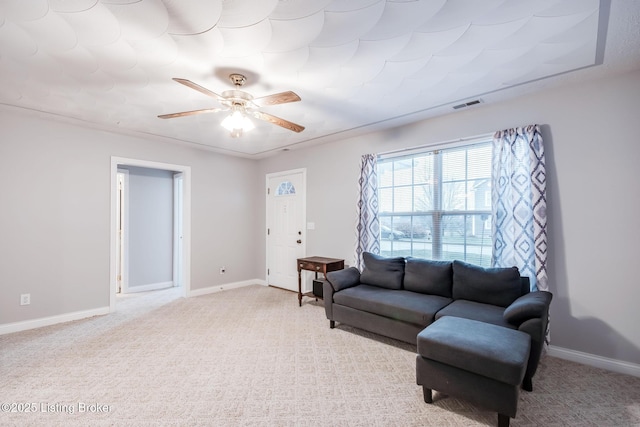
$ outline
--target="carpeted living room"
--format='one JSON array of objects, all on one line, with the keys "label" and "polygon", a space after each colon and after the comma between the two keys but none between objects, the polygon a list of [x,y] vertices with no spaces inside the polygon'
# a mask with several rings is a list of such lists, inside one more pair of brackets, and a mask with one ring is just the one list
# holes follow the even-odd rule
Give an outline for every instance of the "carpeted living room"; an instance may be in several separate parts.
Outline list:
[{"label": "carpeted living room", "polygon": [[207,426],[640,426],[640,346],[637,274],[640,205],[637,128],[640,75],[640,2],[633,0],[231,0],[0,0],[0,168],[4,172],[0,296],[0,425]]},{"label": "carpeted living room", "polygon": [[[415,384],[415,346],[346,326],[330,329],[321,303],[308,298],[299,309],[293,292],[270,287],[255,285],[184,299],[174,289],[127,296],[118,301],[118,312],[108,315],[2,336],[2,397],[23,405],[38,405],[30,411],[3,411],[2,425],[100,425],[137,426],[144,425],[215,426],[478,426],[495,425],[495,413],[453,397],[436,394],[433,406],[423,403],[421,388]],[[632,426],[640,424],[640,379],[552,357],[544,357],[537,372],[534,393],[521,393],[518,416],[511,421],[513,426]]]},{"label": "carpeted living room", "polygon": [[[322,299],[307,296],[299,307],[295,292],[258,284],[238,287],[184,299],[179,288],[117,295],[116,311],[106,316],[98,316],[0,336],[2,386],[2,425],[95,425],[284,426],[289,425],[478,426],[495,424],[496,413],[462,399],[435,391],[433,405],[423,403],[422,389],[415,382],[416,346],[343,324],[330,329]],[[511,425],[521,426],[634,426],[640,422],[640,378],[548,356],[542,358],[535,381],[535,392],[520,394],[518,414]]]}]

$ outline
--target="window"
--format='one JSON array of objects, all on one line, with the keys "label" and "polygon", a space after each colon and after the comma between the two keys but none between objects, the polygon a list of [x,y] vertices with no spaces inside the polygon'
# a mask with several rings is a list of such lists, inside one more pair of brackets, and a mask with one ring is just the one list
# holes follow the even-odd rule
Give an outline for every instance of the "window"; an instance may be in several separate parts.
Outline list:
[{"label": "window", "polygon": [[476,144],[403,156],[383,158],[378,161],[379,197],[379,213],[381,233],[381,256],[410,256],[440,260],[462,260],[482,266],[490,266],[492,253],[491,232],[491,143],[488,141]]},{"label": "window", "polygon": [[289,181],[285,181],[281,183],[280,183],[276,191],[276,195],[278,196],[295,194],[296,192],[294,185]]}]

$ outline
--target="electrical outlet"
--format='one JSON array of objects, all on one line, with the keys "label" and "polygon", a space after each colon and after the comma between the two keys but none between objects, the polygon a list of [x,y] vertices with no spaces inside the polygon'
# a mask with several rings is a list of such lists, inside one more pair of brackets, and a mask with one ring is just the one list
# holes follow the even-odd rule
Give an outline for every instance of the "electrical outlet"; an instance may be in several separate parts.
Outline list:
[{"label": "electrical outlet", "polygon": [[21,294],[20,299],[20,305],[24,306],[25,305],[29,305],[30,303],[30,294]]},{"label": "electrical outlet", "polygon": [[220,274],[224,274],[226,273],[226,269],[225,267],[221,267],[220,270]]}]

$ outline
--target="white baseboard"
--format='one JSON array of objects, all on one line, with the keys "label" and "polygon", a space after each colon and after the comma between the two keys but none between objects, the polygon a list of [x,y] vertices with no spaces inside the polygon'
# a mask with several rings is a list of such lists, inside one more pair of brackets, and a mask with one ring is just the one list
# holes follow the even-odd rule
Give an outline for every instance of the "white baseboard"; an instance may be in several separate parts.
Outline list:
[{"label": "white baseboard", "polygon": [[226,290],[239,288],[252,285],[256,285],[267,286],[266,281],[258,279],[250,280],[219,285],[214,286],[205,288],[193,289],[188,292],[187,297],[195,297],[218,292]]},{"label": "white baseboard", "polygon": [[[4,324],[0,324],[0,335],[23,331],[67,322],[111,313],[109,306],[100,308],[83,311],[74,312],[42,318]],[[188,293],[187,297],[197,296],[253,285],[258,285],[267,286],[266,281],[258,279],[231,283],[193,290]],[[144,286],[136,287],[136,292],[148,291],[154,289],[141,289],[149,286]],[[165,283],[162,288],[168,287]],[[168,282],[172,287],[172,282]]]},{"label": "white baseboard", "polygon": [[125,294],[151,291],[164,289],[169,288],[174,286],[174,281],[168,281],[166,282],[162,282],[149,284],[145,285],[135,286],[128,286],[125,291],[123,288],[123,293]]},{"label": "white baseboard", "polygon": [[579,363],[619,373],[640,377],[640,365],[632,363],[604,357],[578,351],[549,345],[548,350],[548,354],[551,356]]},{"label": "white baseboard", "polygon": [[97,316],[108,314],[110,312],[109,307],[104,307],[90,310],[67,313],[60,315],[53,316],[29,320],[4,324],[0,325],[0,335],[23,331],[58,324],[82,319]]}]

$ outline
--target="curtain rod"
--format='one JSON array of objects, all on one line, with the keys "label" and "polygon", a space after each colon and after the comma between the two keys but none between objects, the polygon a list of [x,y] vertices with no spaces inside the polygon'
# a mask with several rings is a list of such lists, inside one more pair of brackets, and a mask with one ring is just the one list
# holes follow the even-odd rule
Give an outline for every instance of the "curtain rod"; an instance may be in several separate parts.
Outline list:
[{"label": "curtain rod", "polygon": [[391,155],[428,148],[436,148],[458,144],[471,142],[476,141],[480,142],[489,139],[493,138],[494,133],[488,133],[484,134],[478,135],[471,137],[467,137],[429,144],[387,151],[385,152],[377,153],[377,157],[389,156]]}]

